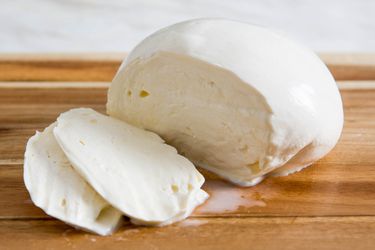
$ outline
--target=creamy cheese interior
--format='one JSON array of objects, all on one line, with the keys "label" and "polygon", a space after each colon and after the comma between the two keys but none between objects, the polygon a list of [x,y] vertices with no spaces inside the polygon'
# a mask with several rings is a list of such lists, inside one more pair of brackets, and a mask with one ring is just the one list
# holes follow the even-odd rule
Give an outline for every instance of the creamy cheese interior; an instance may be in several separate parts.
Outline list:
[{"label": "creamy cheese interior", "polygon": [[269,124],[270,111],[263,97],[248,84],[244,82],[231,72],[217,65],[213,65],[191,57],[170,52],[158,52],[148,58],[135,60],[125,67],[124,72],[116,76],[110,89],[107,107],[109,115],[122,119],[134,125],[157,133],[170,144],[177,148],[179,152],[191,160],[196,164],[234,182],[245,185],[252,185],[260,181],[266,170],[261,168],[268,144],[271,128]]}]

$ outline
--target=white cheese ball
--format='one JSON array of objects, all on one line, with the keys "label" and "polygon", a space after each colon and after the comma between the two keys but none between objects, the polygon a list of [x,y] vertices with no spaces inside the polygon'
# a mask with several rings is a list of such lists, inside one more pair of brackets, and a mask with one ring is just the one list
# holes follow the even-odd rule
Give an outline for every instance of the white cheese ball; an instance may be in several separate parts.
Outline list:
[{"label": "white cheese ball", "polygon": [[228,180],[240,185],[249,186],[257,184],[267,175],[286,175],[300,170],[326,155],[338,141],[343,125],[343,111],[341,98],[334,80],[326,66],[314,53],[284,36],[264,28],[239,22],[221,19],[199,19],[179,23],[160,30],[145,39],[133,49],[121,66],[109,88],[107,108],[108,114],[140,127],[157,133],[197,165],[215,173]]}]

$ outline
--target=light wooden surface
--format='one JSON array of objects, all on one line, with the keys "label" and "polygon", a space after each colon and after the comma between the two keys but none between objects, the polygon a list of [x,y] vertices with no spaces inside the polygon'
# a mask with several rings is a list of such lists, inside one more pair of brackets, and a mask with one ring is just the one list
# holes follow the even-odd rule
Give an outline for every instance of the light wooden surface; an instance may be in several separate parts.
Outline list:
[{"label": "light wooden surface", "polygon": [[[261,249],[375,249],[375,57],[363,55],[324,55],[325,61],[334,65],[344,65],[349,70],[343,74],[337,69],[335,77],[342,80],[338,82],[345,108],[345,125],[343,134],[338,145],[328,156],[304,171],[287,177],[271,178],[252,188],[240,188],[209,178],[204,188],[210,193],[213,201],[225,204],[231,201],[220,200],[223,190],[228,193],[248,202],[246,206],[236,207],[221,211],[206,208],[210,205],[201,206],[189,220],[163,228],[134,227],[127,223],[112,237],[100,237],[79,231],[49,217],[32,204],[23,183],[22,174],[23,155],[26,141],[38,129],[42,129],[55,120],[58,114],[73,107],[91,107],[104,113],[108,82],[97,82],[111,79],[122,55],[111,54],[107,57],[103,55],[49,55],[8,55],[0,56],[0,249],[77,249]],[[356,78],[361,71],[367,73]]]},{"label": "light wooden surface", "polygon": [[[0,62],[0,81],[81,81],[85,82],[100,81],[111,81],[125,55],[124,53],[100,53],[98,54],[46,54],[42,55],[28,54],[2,54]],[[375,79],[375,54],[321,54],[319,55],[327,65],[337,80],[371,80]]]}]

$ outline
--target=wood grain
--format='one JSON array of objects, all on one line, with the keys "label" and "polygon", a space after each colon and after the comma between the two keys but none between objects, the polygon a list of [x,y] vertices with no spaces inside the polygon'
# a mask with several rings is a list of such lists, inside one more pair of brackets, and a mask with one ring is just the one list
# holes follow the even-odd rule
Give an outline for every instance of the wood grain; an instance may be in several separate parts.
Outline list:
[{"label": "wood grain", "polygon": [[320,54],[320,58],[324,61],[335,78],[337,80],[371,80],[375,79],[375,54]]},{"label": "wood grain", "polygon": [[101,237],[75,230],[59,221],[53,220],[46,221],[36,220],[0,220],[0,241],[4,249],[25,249],[26,245],[28,250],[59,249],[147,249],[208,249],[239,250],[243,249],[262,250],[266,249],[273,250],[283,249],[287,250],[298,249],[340,250],[344,249],[367,250],[373,249],[375,242],[375,217],[326,217],[322,218],[302,217],[289,217],[287,218],[229,218],[189,219],[183,222],[167,227],[159,228],[133,227],[128,224],[124,226],[116,233],[109,237]]},{"label": "wood grain", "polygon": [[[302,172],[286,177],[270,178],[255,187],[247,188],[241,188],[223,182],[221,186],[234,196],[241,197],[243,203],[251,205],[235,207],[229,211],[204,209],[207,203],[196,210],[192,217],[229,217],[234,216],[243,217],[268,216],[336,216],[375,215],[375,196],[374,187],[375,171],[372,165],[358,167],[354,164],[337,164],[326,161],[322,161]],[[23,172],[21,164],[10,164],[0,166],[0,190],[3,190],[0,194],[0,219],[35,218],[48,218],[43,212],[32,204],[27,191],[24,185],[22,176]],[[217,184],[208,177],[203,187],[219,205],[223,206],[228,201],[217,196],[221,195],[221,191],[216,188]],[[254,201],[261,201],[265,206],[256,206]]]},{"label": "wood grain", "polygon": [[[60,113],[75,107],[91,107],[101,112],[105,112],[106,93],[110,80],[124,55],[114,53],[97,55],[0,55],[0,249],[56,249],[215,249],[374,249],[375,242],[375,65],[374,55],[327,55],[322,57],[334,73],[336,78],[346,80],[338,83],[343,99],[345,114],[345,127],[339,143],[331,153],[308,169],[287,177],[271,178],[252,188],[240,188],[210,177],[203,188],[211,194],[211,200],[227,208],[223,210],[207,209],[208,203],[198,208],[189,220],[163,228],[134,227],[127,223],[112,237],[100,237],[76,230],[50,217],[32,204],[22,179],[22,168],[25,143],[29,137],[55,120]],[[228,207],[228,194],[240,200],[239,206]]]},{"label": "wood grain", "polygon": [[0,55],[0,81],[111,81],[125,55],[124,53],[104,53],[102,54],[46,54],[42,55],[28,54],[4,54]]},{"label": "wood grain", "polygon": [[[124,53],[100,53],[96,54],[15,54],[0,54],[0,81],[111,81],[120,64],[127,54]],[[333,74],[336,80],[371,80],[375,79],[375,54],[319,54]]]},{"label": "wood grain", "polygon": [[[245,189],[229,185],[233,193],[241,196],[250,201],[259,200],[265,203],[264,207],[257,206],[241,207],[218,213],[198,209],[194,215],[206,217],[215,216],[317,216],[351,215],[375,215],[375,170],[374,166],[375,158],[374,150],[375,146],[375,89],[359,89],[341,90],[345,109],[345,124],[344,131],[339,143],[329,155],[309,168],[291,176],[279,178],[271,178],[257,186]],[[61,88],[50,87],[40,88],[22,88],[18,86],[14,88],[2,88],[0,94],[0,159],[0,186],[2,191],[0,195],[0,217],[5,218],[43,218],[48,217],[32,205],[22,181],[22,163],[24,148],[28,138],[37,130],[41,130],[49,124],[53,122],[60,113],[74,107],[84,106],[93,108],[101,112],[105,112],[106,88],[92,88],[87,87]],[[208,182],[204,188],[214,196],[216,191]],[[368,100],[364,107],[363,100]]]}]

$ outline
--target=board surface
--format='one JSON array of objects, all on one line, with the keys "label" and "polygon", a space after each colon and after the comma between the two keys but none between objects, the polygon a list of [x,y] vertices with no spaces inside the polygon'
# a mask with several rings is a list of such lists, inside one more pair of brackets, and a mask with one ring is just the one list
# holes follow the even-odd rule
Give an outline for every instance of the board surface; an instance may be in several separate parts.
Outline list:
[{"label": "board surface", "polygon": [[80,231],[50,217],[32,203],[23,182],[23,157],[26,141],[37,130],[41,130],[54,121],[61,112],[77,107],[90,107],[100,112],[105,112],[106,93],[109,83],[121,61],[123,54],[47,55],[14,55],[0,55],[0,249],[58,249],[238,249],[375,249],[375,55],[321,55],[337,79],[344,105],[345,123],[342,136],[338,144],[329,155],[304,171],[286,177],[270,178],[255,187],[245,188],[236,187],[217,179],[208,177],[204,187],[211,195],[210,201],[198,208],[188,220],[161,228],[134,227],[127,222],[114,236],[102,237]]}]

